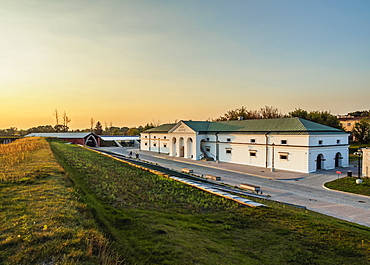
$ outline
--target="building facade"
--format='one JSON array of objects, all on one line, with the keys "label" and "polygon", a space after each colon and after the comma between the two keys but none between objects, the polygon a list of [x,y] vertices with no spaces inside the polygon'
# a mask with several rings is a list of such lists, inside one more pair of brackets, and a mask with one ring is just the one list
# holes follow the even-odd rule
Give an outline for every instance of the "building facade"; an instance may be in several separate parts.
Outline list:
[{"label": "building facade", "polygon": [[362,176],[368,178],[370,177],[370,147],[366,147],[368,148],[363,148],[361,149],[362,153]]},{"label": "building facade", "polygon": [[166,124],[144,131],[141,135],[141,150],[168,154],[169,156],[186,158],[196,160],[200,159],[234,163],[262,167],[273,170],[277,169],[308,173],[323,169],[332,169],[338,167],[348,167],[348,134],[341,130],[319,124],[299,118],[284,118],[280,119],[268,119],[214,122],[194,121],[181,121],[175,124]]},{"label": "building facade", "polygon": [[101,142],[101,145],[104,146],[108,146],[127,147],[139,147],[140,145],[140,136],[137,135],[133,136],[129,136],[103,135],[99,135],[100,139],[104,142]]}]

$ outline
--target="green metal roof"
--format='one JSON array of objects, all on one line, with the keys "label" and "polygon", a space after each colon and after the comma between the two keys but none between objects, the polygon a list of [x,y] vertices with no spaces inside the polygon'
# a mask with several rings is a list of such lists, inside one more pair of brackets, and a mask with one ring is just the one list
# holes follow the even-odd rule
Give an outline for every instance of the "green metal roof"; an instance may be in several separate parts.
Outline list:
[{"label": "green metal roof", "polygon": [[166,133],[178,123],[175,123],[171,124],[164,124],[154,128],[149,129],[143,132],[147,133],[154,132],[159,133],[164,132],[162,133]]},{"label": "green metal roof", "polygon": [[[199,121],[181,121],[195,131],[200,133],[215,132],[237,132],[260,133],[266,133],[268,132],[273,133],[302,134],[325,133],[345,133],[342,130],[313,122],[300,118],[295,117],[291,118],[265,119],[224,121],[215,122]],[[167,132],[173,128],[176,124],[165,124],[158,127],[145,131],[148,132]]]}]

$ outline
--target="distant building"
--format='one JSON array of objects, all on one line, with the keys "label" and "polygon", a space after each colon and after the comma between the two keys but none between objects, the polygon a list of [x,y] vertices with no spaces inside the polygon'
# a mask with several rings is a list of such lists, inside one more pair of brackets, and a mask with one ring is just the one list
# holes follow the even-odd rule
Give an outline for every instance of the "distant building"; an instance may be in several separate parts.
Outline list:
[{"label": "distant building", "polygon": [[141,135],[141,150],[168,154],[169,156],[186,158],[196,160],[202,159],[264,167],[272,170],[277,169],[308,173],[323,169],[332,169],[338,167],[348,167],[348,134],[341,130],[299,118],[282,118],[278,119],[265,119],[211,122],[203,121],[183,121],[173,124],[166,124],[144,131]]},{"label": "distant building", "polygon": [[352,134],[352,131],[356,123],[360,122],[364,117],[356,117],[349,115],[339,115],[338,118],[340,123],[345,131],[350,133],[350,140],[356,140]]},{"label": "distant building", "polygon": [[106,136],[100,135],[99,137],[105,142],[103,143],[102,144],[103,147],[105,143],[113,143],[118,147],[140,147],[140,136],[114,136],[116,135],[110,136]]},{"label": "distant building", "polygon": [[8,144],[22,137],[18,136],[0,136],[0,144]]},{"label": "distant building", "polygon": [[25,136],[26,137],[39,137],[52,138],[56,138],[69,142],[73,144],[77,144],[84,145],[92,147],[99,147],[100,145],[100,138],[96,135],[94,133],[88,132],[84,132],[80,133],[32,133]]}]

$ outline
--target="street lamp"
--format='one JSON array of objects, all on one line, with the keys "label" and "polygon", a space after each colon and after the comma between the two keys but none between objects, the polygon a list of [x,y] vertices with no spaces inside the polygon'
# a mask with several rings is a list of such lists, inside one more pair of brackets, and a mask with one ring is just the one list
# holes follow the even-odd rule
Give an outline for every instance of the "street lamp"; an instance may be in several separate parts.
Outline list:
[{"label": "street lamp", "polygon": [[271,172],[274,172],[275,170],[274,165],[275,161],[273,160],[275,160],[274,155],[274,148],[275,144],[273,142],[272,145],[272,163]]},{"label": "street lamp", "polygon": [[362,150],[360,149],[356,150],[359,152],[356,152],[353,154],[358,156],[358,178],[361,178],[361,164]]}]

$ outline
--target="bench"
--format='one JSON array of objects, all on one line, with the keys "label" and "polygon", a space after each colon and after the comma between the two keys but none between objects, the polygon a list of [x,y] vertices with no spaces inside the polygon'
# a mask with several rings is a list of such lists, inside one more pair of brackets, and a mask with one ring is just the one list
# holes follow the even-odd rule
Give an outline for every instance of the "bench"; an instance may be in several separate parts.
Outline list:
[{"label": "bench", "polygon": [[241,188],[253,191],[253,192],[257,192],[257,193],[261,191],[259,186],[257,186],[249,184],[242,183],[241,185],[240,183],[240,188]]},{"label": "bench", "polygon": [[219,181],[221,181],[221,177],[217,176],[210,175],[206,175],[206,178],[209,179]]},{"label": "bench", "polygon": [[182,168],[182,173],[189,173],[187,174],[193,173],[193,170],[191,169],[186,168]]}]

